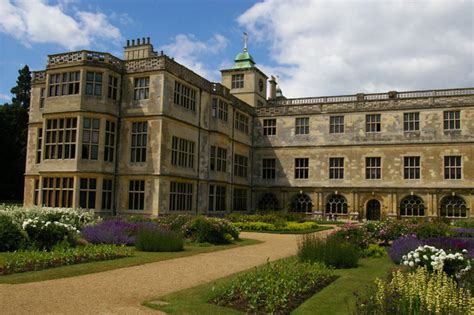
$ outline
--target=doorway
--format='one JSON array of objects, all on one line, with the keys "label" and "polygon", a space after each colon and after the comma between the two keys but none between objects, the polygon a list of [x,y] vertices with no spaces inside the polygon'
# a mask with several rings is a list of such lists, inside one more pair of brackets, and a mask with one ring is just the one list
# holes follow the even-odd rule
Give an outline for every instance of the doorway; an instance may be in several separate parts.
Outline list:
[{"label": "doorway", "polygon": [[380,219],[381,214],[380,211],[381,206],[379,201],[374,199],[373,199],[367,202],[366,216],[367,220],[372,221],[379,221]]}]

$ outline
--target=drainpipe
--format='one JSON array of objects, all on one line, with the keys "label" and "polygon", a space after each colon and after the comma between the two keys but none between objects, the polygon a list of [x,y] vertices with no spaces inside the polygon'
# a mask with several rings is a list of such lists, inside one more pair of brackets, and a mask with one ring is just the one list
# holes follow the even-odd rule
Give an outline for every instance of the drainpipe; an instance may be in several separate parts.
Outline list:
[{"label": "drainpipe", "polygon": [[114,169],[113,192],[113,204],[112,209],[114,217],[117,215],[118,193],[118,189],[117,185],[118,181],[120,148],[121,122],[122,121],[121,110],[124,84],[123,83],[124,76],[122,74],[120,77],[120,92],[118,96],[118,102],[117,100],[118,110],[118,118],[117,116],[115,147],[116,147],[114,159]]}]

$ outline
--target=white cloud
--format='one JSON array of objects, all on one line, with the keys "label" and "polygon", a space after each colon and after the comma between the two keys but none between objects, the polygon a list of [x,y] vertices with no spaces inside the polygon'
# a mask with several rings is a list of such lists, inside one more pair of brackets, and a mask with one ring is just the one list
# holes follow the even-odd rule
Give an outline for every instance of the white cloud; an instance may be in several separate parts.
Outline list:
[{"label": "white cloud", "polygon": [[0,99],[1,101],[10,102],[12,98],[10,95],[5,95],[7,94],[0,93]]},{"label": "white cloud", "polygon": [[60,1],[58,5],[52,5],[43,0],[21,0],[14,2],[7,0],[0,0],[0,31],[9,34],[28,46],[35,43],[52,43],[60,45],[68,49],[76,49],[80,47],[88,47],[97,40],[101,40],[117,42],[121,40],[121,35],[120,30],[108,22],[108,17],[100,12],[89,12],[77,10],[70,14],[66,13],[66,8],[71,1]]},{"label": "white cloud", "polygon": [[201,41],[191,34],[177,34],[174,38],[172,43],[165,45],[160,48],[162,50],[168,55],[175,58],[180,63],[184,65],[200,75],[210,80],[216,81],[219,77],[219,72],[212,69],[201,61],[200,60],[207,55],[216,55],[223,51],[227,47],[228,41],[225,37],[219,34],[216,34],[206,41]]},{"label": "white cloud", "polygon": [[276,72],[266,74],[279,74],[284,95],[295,97],[335,94],[350,94],[360,92],[380,92],[390,90],[404,90],[474,86],[473,74],[474,70],[474,3],[470,1],[372,1],[363,1],[267,0],[253,6],[238,18],[238,23],[247,29],[252,38],[268,46],[274,66],[259,65]]}]

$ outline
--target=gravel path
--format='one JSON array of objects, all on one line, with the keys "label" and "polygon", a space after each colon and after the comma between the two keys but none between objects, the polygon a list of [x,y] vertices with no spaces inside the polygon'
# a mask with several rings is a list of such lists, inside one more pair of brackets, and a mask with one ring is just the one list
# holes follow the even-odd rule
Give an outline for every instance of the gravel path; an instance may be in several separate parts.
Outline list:
[{"label": "gravel path", "polygon": [[[186,257],[80,276],[25,284],[0,284],[0,314],[119,314],[158,313],[140,305],[144,301],[201,284],[265,263],[267,259],[274,260],[293,255],[297,252],[297,235],[288,235],[253,233],[244,232],[241,236],[245,238],[251,238],[263,241],[264,243]],[[318,233],[327,234],[328,230]]]}]

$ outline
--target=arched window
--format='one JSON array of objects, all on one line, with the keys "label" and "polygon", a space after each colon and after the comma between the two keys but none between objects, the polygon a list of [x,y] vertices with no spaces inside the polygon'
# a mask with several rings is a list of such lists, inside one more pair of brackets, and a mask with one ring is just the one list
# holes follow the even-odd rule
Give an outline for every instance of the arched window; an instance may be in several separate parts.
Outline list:
[{"label": "arched window", "polygon": [[308,195],[304,194],[298,194],[293,198],[292,205],[292,211],[297,212],[311,212],[312,210],[312,203],[311,199]]},{"label": "arched window", "polygon": [[326,205],[326,214],[347,214],[348,212],[348,206],[347,201],[345,197],[341,195],[331,195],[333,196],[329,197]]},{"label": "arched window", "polygon": [[467,215],[468,209],[465,200],[458,196],[445,196],[441,201],[441,209],[440,214],[442,217],[453,218],[458,218],[467,217]]},{"label": "arched window", "polygon": [[278,200],[274,194],[268,192],[263,194],[258,204],[258,210],[271,211],[281,210],[280,209]]},{"label": "arched window", "polygon": [[405,216],[424,216],[425,214],[425,206],[423,200],[419,197],[415,195],[411,195],[402,199],[400,203],[400,216],[404,217]]}]

